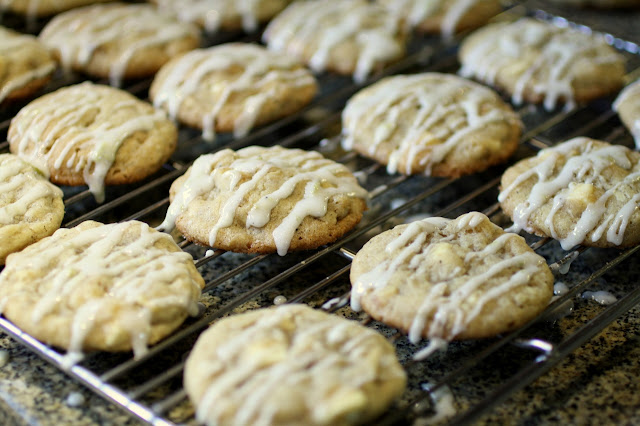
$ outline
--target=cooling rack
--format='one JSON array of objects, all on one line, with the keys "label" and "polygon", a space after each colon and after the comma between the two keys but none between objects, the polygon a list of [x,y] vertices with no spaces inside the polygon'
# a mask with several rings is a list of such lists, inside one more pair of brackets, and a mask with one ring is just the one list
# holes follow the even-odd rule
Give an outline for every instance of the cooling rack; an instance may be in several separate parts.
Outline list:
[{"label": "cooling rack", "polygon": [[[402,399],[375,424],[398,424],[446,421],[457,425],[475,422],[562,361],[640,302],[640,290],[630,278],[607,288],[618,300],[610,305],[598,305],[578,297],[601,284],[603,276],[629,266],[629,259],[635,256],[640,246],[622,251],[579,247],[566,253],[553,240],[524,235],[533,248],[546,258],[558,280],[567,285],[540,317],[516,331],[487,340],[452,343],[446,352],[436,353],[425,360],[415,361],[412,356],[423,347],[410,344],[401,333],[349,309],[349,270],[352,257],[370,237],[396,225],[427,216],[455,217],[467,211],[484,211],[498,226],[509,226],[509,220],[501,212],[496,200],[500,175],[506,166],[494,167],[482,173],[457,179],[388,175],[382,166],[341,149],[339,142],[341,108],[354,92],[386,75],[430,71],[456,73],[458,66],[456,55],[459,40],[444,41],[438,37],[416,36],[411,43],[409,55],[359,86],[348,78],[327,74],[319,75],[321,91],[312,105],[292,116],[255,130],[239,140],[222,134],[213,144],[204,142],[196,129],[180,128],[179,149],[161,171],[139,184],[108,188],[106,202],[98,206],[85,188],[64,188],[66,213],[63,226],[70,227],[88,219],[110,222],[135,219],[158,225],[168,206],[168,186],[202,153],[257,144],[313,149],[348,166],[371,194],[370,208],[358,228],[337,242],[314,251],[286,255],[244,255],[204,249],[180,239],[179,246],[194,256],[195,262],[206,281],[200,317],[189,319],[178,331],[135,360],[128,354],[91,353],[71,368],[62,369],[64,353],[41,343],[0,316],[0,329],[69,376],[134,417],[154,425],[195,424],[192,408],[181,385],[184,360],[200,332],[216,319],[252,308],[273,305],[276,295],[290,303],[304,303],[358,321],[383,333],[395,346],[409,377],[409,387]],[[516,109],[526,127],[517,153],[509,164],[574,136],[588,136],[633,147],[633,141],[611,109],[611,98],[572,108],[546,112],[529,104]],[[627,57],[628,82],[640,77],[639,37],[624,28],[572,22],[541,2],[532,1],[508,6],[498,20],[513,20],[525,15],[590,32],[593,26]],[[4,138],[12,116],[20,109],[20,104],[0,110],[0,136]],[[80,75],[59,73],[46,91],[84,80]],[[211,45],[233,40],[259,42],[257,36],[231,35],[208,37],[205,44]],[[126,85],[125,90],[146,99],[150,79]],[[24,21],[8,16],[3,24],[25,31]],[[42,23],[31,21],[29,31],[36,32]],[[0,143],[0,153],[8,150],[7,143]],[[580,319],[566,325],[566,318]]]}]

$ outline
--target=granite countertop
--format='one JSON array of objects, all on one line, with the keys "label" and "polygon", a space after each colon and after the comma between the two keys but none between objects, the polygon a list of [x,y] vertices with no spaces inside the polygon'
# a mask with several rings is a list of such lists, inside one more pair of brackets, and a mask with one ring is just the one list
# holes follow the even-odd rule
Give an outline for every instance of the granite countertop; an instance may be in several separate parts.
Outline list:
[{"label": "granite countertop", "polygon": [[[636,307],[612,323],[592,340],[572,353],[552,369],[483,418],[482,422],[492,424],[524,424],[528,425],[553,423],[566,424],[640,424],[640,307]],[[72,380],[59,370],[4,334],[0,334],[0,425],[133,425],[141,422]],[[528,7],[543,7],[551,13],[568,16],[574,21],[588,25],[640,43],[640,13],[616,12],[570,11],[539,1],[528,1]],[[615,270],[594,282],[594,289],[603,289],[618,295],[627,292],[640,276],[640,254],[635,254]],[[563,334],[579,327],[603,307],[593,301],[577,296],[573,301],[576,309],[557,319],[549,327],[550,333]],[[571,275],[579,279],[592,273],[605,258],[615,256],[616,251],[589,250],[578,258],[571,267]],[[477,390],[453,389],[454,409],[459,410],[465,407],[467,399],[472,400]],[[498,381],[503,379],[495,373],[503,370],[504,360],[498,356],[482,366],[484,376],[496,375]]]}]

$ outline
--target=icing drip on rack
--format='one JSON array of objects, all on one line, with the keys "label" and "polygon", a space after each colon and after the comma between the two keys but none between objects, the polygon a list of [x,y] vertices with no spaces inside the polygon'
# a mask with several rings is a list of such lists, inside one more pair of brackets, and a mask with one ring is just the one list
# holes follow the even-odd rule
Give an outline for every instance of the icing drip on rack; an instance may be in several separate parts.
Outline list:
[{"label": "icing drip on rack", "polygon": [[214,154],[200,156],[191,167],[188,177],[171,202],[165,219],[160,228],[166,230],[174,229],[176,219],[187,207],[192,200],[202,196],[207,197],[217,186],[233,193],[220,210],[219,218],[211,226],[209,234],[209,244],[214,248],[218,230],[231,226],[236,216],[236,211],[241,203],[246,202],[246,197],[272,169],[297,169],[296,173],[284,181],[277,190],[263,195],[250,208],[246,221],[246,227],[262,228],[269,222],[271,213],[278,203],[291,195],[299,184],[304,183],[305,189],[303,198],[295,204],[291,210],[274,230],[272,234],[279,255],[285,255],[296,230],[306,216],[321,217],[326,214],[329,201],[333,196],[346,196],[367,199],[369,194],[360,187],[345,166],[326,159],[316,152],[307,152],[297,149],[287,149],[276,146],[272,148],[250,147],[242,149],[236,152],[226,149]]},{"label": "icing drip on rack", "polygon": [[88,9],[82,9],[83,13],[79,15],[73,11],[58,15],[47,25],[40,35],[41,42],[59,52],[61,65],[70,70],[75,62],[85,67],[92,59],[95,52],[109,45],[116,44],[125,37],[136,38],[120,50],[118,56],[110,66],[109,77],[111,85],[120,86],[129,63],[139,52],[154,46],[161,46],[184,37],[191,36],[198,37],[198,27],[178,21],[169,15],[160,13],[152,5],[130,4],[117,7],[109,5],[96,5]]},{"label": "icing drip on rack", "polygon": [[403,42],[397,40],[398,34],[402,34],[400,20],[394,15],[386,12],[382,7],[363,0],[329,0],[321,2],[311,1],[299,1],[292,4],[273,20],[266,30],[263,38],[271,50],[283,51],[298,57],[303,57],[303,50],[314,49],[309,61],[309,66],[316,72],[325,71],[335,48],[346,43],[353,43],[359,51],[353,79],[359,83],[363,83],[377,64],[399,58],[404,51]]},{"label": "icing drip on rack", "polygon": [[[38,270],[46,274],[39,280],[43,285],[36,290],[42,293],[32,310],[31,321],[36,323],[64,308],[60,307],[61,300],[67,299],[82,302],[72,311],[71,336],[65,362],[82,358],[83,342],[96,325],[101,326],[106,322],[116,321],[121,328],[128,331],[135,357],[145,354],[152,326],[153,312],[178,308],[194,315],[198,312],[197,301],[201,292],[199,284],[191,278],[185,265],[194,264],[191,255],[180,250],[172,252],[157,245],[160,240],[165,240],[175,245],[169,235],[154,230],[143,222],[125,222],[117,224],[103,225],[94,223],[94,227],[86,226],[80,233],[72,234],[73,230],[59,229],[54,236],[37,242],[38,256],[13,257],[12,270]],[[93,283],[92,294],[79,298],[78,294],[89,283]],[[52,259],[63,263],[57,267],[51,267]],[[188,291],[184,291],[184,282],[190,283]],[[61,234],[68,234],[61,240],[55,237]],[[7,302],[2,299],[2,307]]]},{"label": "icing drip on rack", "polygon": [[[404,374],[398,367],[394,352],[382,350],[375,332],[359,326],[354,322],[331,316],[302,315],[301,308],[283,305],[248,326],[237,328],[233,334],[215,349],[216,356],[200,367],[205,375],[212,378],[197,405],[196,417],[199,422],[212,424],[257,425],[265,426],[273,424],[280,408],[273,403],[273,396],[281,387],[312,386],[298,401],[303,404],[314,424],[344,424],[344,414],[353,408],[345,399],[365,405],[367,396],[361,389],[376,385],[381,380],[405,381]],[[239,405],[230,419],[226,402],[231,391]],[[246,356],[247,350],[265,351],[266,359],[254,360]],[[335,397],[341,395],[341,400]]]},{"label": "icing drip on rack", "polygon": [[550,24],[530,19],[522,19],[513,23],[501,24],[500,29],[480,30],[477,34],[482,34],[482,39],[477,43],[473,37],[469,38],[476,44],[465,53],[459,74],[468,78],[474,77],[495,86],[498,73],[504,70],[515,70],[515,63],[520,63],[518,69],[520,74],[513,91],[512,100],[516,105],[522,104],[525,91],[531,91],[536,94],[544,96],[544,107],[548,110],[554,109],[560,99],[564,100],[568,109],[575,104],[573,84],[576,72],[574,64],[587,57],[599,64],[621,62],[621,56],[614,52],[601,38],[590,36],[573,29],[555,27]]},{"label": "icing drip on rack", "polygon": [[617,112],[619,112],[620,106],[624,103],[628,103],[633,102],[633,108],[637,115],[629,129],[635,139],[636,149],[640,149],[640,79],[632,84],[628,85],[619,95],[613,104],[613,109]]},{"label": "icing drip on rack", "polygon": [[[529,222],[530,215],[549,202],[553,206],[545,220],[553,238],[559,240],[563,249],[567,250],[582,243],[590,234],[592,242],[598,241],[604,234],[608,242],[617,245],[621,244],[629,221],[640,204],[640,194],[636,194],[624,200],[624,204],[616,211],[607,214],[609,200],[616,200],[620,189],[628,185],[633,185],[640,177],[640,170],[637,161],[632,162],[629,155],[632,151],[623,146],[606,144],[582,137],[578,137],[551,148],[544,149],[537,154],[541,161],[535,166],[521,174],[499,194],[499,201],[503,201],[524,182],[535,176],[536,182],[526,200],[515,207],[513,214],[513,230],[518,231],[523,229],[529,232],[534,232]],[[587,204],[572,230],[565,237],[561,237],[553,227],[555,214],[571,199],[577,197]],[[609,182],[602,171],[614,166],[624,169],[627,173],[623,180]],[[594,193],[595,197],[585,196]],[[601,187],[609,188],[603,191]]]},{"label": "icing drip on rack", "polygon": [[241,111],[234,123],[234,136],[239,137],[245,136],[253,126],[263,106],[272,96],[269,90],[264,91],[260,90],[274,82],[280,81],[295,87],[315,85],[315,78],[293,59],[281,54],[269,51],[256,45],[237,43],[231,43],[207,49],[194,50],[182,56],[158,86],[154,99],[155,106],[165,108],[174,120],[177,116],[180,106],[186,99],[202,90],[211,74],[240,68],[244,71],[223,84],[216,84],[210,90],[220,92],[215,94],[216,102],[212,109],[202,119],[203,137],[207,140],[212,140],[215,136],[215,125],[216,119],[222,108],[230,102],[233,95],[246,91],[256,92],[244,99]]},{"label": "icing drip on rack", "polygon": [[[108,109],[102,110],[103,97],[116,90],[106,86],[99,86],[86,82],[81,84],[64,88],[64,103],[36,100],[22,109],[11,124],[18,127],[14,133],[18,135],[17,146],[17,154],[32,164],[49,178],[50,172],[49,166],[59,170],[63,165],[71,168],[75,163],[75,171],[83,171],[84,179],[98,202],[104,201],[104,180],[115,159],[118,150],[127,137],[138,131],[148,131],[154,128],[157,122],[166,120],[165,113],[150,108],[147,113],[139,113],[140,105],[146,105],[136,98],[123,92],[127,99]],[[110,114],[113,110],[120,111],[129,109],[132,111],[131,117],[120,124],[104,123],[98,126],[86,126],[82,124],[86,116],[92,114]],[[88,152],[78,159],[76,152]],[[61,96],[61,91],[48,96]]]},{"label": "icing drip on rack", "polygon": [[197,22],[202,21],[205,29],[208,33],[214,33],[218,31],[226,19],[233,19],[237,16],[241,18],[242,23],[242,27],[245,32],[254,32],[258,29],[259,23],[259,10],[261,6],[262,0],[183,0],[179,1],[173,0],[158,0],[157,3],[160,10],[165,10],[176,14],[181,21],[190,22]]},{"label": "icing drip on rack", "polygon": [[[12,92],[25,86],[32,81],[39,79],[51,74],[55,69],[55,63],[52,61],[43,61],[41,64],[1,82],[0,85],[0,103],[6,99]],[[37,39],[32,36],[18,34],[0,27],[0,56],[4,63],[5,58],[11,61],[10,57],[14,54],[20,54],[20,50],[28,48],[28,44],[37,43]]]},{"label": "icing drip on rack", "polygon": [[[352,150],[358,131],[352,128],[374,128],[369,153],[373,156],[382,143],[394,143],[387,166],[388,173],[400,172],[411,175],[415,157],[422,156],[421,166],[425,166],[425,174],[429,175],[433,166],[443,161],[447,155],[471,133],[481,130],[491,123],[502,122],[511,122],[520,125],[520,120],[514,112],[498,108],[482,108],[487,104],[492,105],[502,100],[489,89],[456,76],[436,73],[426,73],[414,75],[397,76],[386,79],[366,90],[366,95],[357,96],[349,101],[343,113],[343,147],[348,150]],[[398,118],[404,115],[414,116],[413,121],[404,126]],[[398,162],[406,157],[406,170],[398,170]],[[392,142],[396,137],[399,142]]]},{"label": "icing drip on rack", "polygon": [[[441,276],[439,280],[431,283],[431,289],[420,305],[410,326],[408,336],[412,343],[418,343],[424,334],[428,335],[432,341],[429,346],[418,354],[419,358],[423,358],[433,351],[446,346],[446,342],[452,340],[466,329],[482,311],[486,304],[517,288],[529,283],[532,275],[538,271],[544,259],[531,251],[500,260],[478,275],[465,277],[464,282],[455,289],[450,288],[452,281],[460,279],[462,272],[459,268]],[[394,274],[402,267],[408,267],[419,276],[429,275],[423,268],[428,264],[427,260],[439,246],[439,244],[428,244],[425,248],[428,238],[448,226],[451,220],[437,217],[433,217],[409,224],[398,237],[385,247],[389,260],[385,260],[370,271],[357,278],[351,293],[351,307],[357,311],[361,310],[361,298],[367,293],[381,290],[388,286]],[[466,265],[475,258],[486,258],[499,252],[514,238],[522,238],[514,234],[505,232],[481,250],[468,252],[463,260]],[[473,212],[462,216],[456,220],[456,232],[461,233],[475,228],[489,219],[481,213]],[[505,277],[502,281],[491,288],[483,289],[472,310],[466,311],[459,307],[491,279],[502,274],[508,269],[514,269],[518,271]],[[455,233],[437,242],[445,242],[454,238]]]},{"label": "icing drip on rack", "polygon": [[37,201],[47,197],[54,198],[63,198],[63,193],[59,188],[47,181],[32,167],[17,157],[9,154],[2,154],[0,157],[0,192],[9,198],[9,194],[15,193],[19,195],[6,204],[0,206],[0,226],[7,225],[15,223],[17,219],[24,216],[32,204]]}]

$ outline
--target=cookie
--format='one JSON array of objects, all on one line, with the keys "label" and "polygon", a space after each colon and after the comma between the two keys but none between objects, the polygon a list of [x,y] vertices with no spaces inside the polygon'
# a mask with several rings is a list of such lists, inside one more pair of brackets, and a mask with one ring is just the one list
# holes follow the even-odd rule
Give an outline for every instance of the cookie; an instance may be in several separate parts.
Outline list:
[{"label": "cookie", "polygon": [[216,131],[234,133],[237,138],[246,135],[252,127],[273,121],[298,111],[312,100],[317,90],[317,84],[312,74],[293,59],[281,53],[269,51],[258,45],[239,43],[231,43],[204,49],[197,49],[171,61],[159,71],[150,89],[150,96],[156,107],[166,109],[171,117],[191,126],[203,129],[203,138],[213,140]]},{"label": "cookie", "polygon": [[53,15],[62,12],[78,7],[97,3],[110,1],[112,0],[0,0],[0,10],[7,11],[18,14],[25,15],[30,18]]},{"label": "cookie", "polygon": [[607,8],[614,8],[635,7],[640,6],[640,0],[550,0],[551,2],[559,4],[571,6],[590,7],[606,9]]},{"label": "cookie", "polygon": [[607,44],[602,37],[587,34],[571,28],[560,28],[546,22],[525,18],[512,23],[500,23],[489,25],[476,31],[464,40],[460,48],[459,56],[462,67],[459,73],[465,77],[472,77],[510,93],[514,103],[519,105],[524,101],[543,104],[547,110],[553,110],[560,101],[571,107],[577,102],[585,102],[617,91],[624,85],[625,58]]},{"label": "cookie", "polygon": [[352,285],[351,304],[355,310],[363,309],[374,318],[400,329],[408,334],[411,342],[416,343],[425,337],[435,342],[489,337],[518,328],[533,319],[545,309],[553,294],[553,276],[544,259],[533,251],[519,235],[505,232],[481,213],[471,212],[453,220],[435,217],[397,226],[371,239],[357,254],[353,260],[350,277]]},{"label": "cookie", "polygon": [[458,176],[483,170],[492,165],[505,161],[517,148],[521,130],[520,120],[510,107],[493,91],[478,84],[453,75],[433,73],[388,77],[362,90],[349,100],[343,112],[343,148],[356,150],[363,155],[386,165],[389,173],[422,174],[437,176]]},{"label": "cookie", "polygon": [[11,151],[35,166],[55,183],[65,185],[87,185],[99,202],[104,201],[104,185],[115,185],[135,182],[153,174],[167,161],[175,149],[177,140],[177,129],[163,112],[121,90],[87,82],[63,88],[32,101],[15,116],[9,128],[8,137]]},{"label": "cookie", "polygon": [[244,30],[246,32],[255,32],[261,23],[267,22],[285,8],[292,0],[180,0],[153,0],[160,10],[170,12],[176,15],[181,21],[192,22],[203,28],[209,33],[213,33],[219,30],[230,31]]},{"label": "cookie", "polygon": [[199,29],[193,24],[180,22],[169,14],[158,12],[153,5],[112,3],[103,5],[99,4],[76,9],[58,15],[47,24],[38,37],[54,54],[65,68],[83,72],[96,77],[109,78],[112,85],[119,86],[123,79],[150,77],[171,58],[198,47],[199,43]]},{"label": "cookie", "polygon": [[30,96],[46,84],[55,70],[56,64],[50,52],[38,42],[36,38],[30,35],[23,35],[0,26],[0,103],[9,100],[24,98]]},{"label": "cookie", "polygon": [[234,151],[228,149],[199,157],[185,174],[173,183],[170,191],[171,203],[161,229],[170,230],[175,226],[189,240],[198,244],[236,252],[285,254],[289,251],[311,249],[335,241],[359,223],[366,206],[367,193],[344,165],[326,159],[316,152],[308,152],[298,149],[287,149],[277,146],[269,148],[253,146]]},{"label": "cookie", "polygon": [[624,89],[619,95],[613,104],[613,108],[619,115],[622,121],[634,137],[637,149],[640,149],[640,79]]},{"label": "cookie", "polygon": [[640,201],[640,154],[625,147],[583,137],[579,137],[540,151],[537,156],[523,160],[506,170],[502,177],[499,198],[503,211],[513,219],[513,230],[523,229],[531,233],[557,239],[566,251],[577,245],[600,247],[628,247],[640,243],[640,212],[638,208]]},{"label": "cookie", "polygon": [[446,37],[451,37],[457,32],[476,28],[483,25],[491,18],[502,11],[500,0],[389,0],[378,0],[378,2],[394,13],[400,15],[410,26],[427,33],[440,33]]},{"label": "cookie", "polygon": [[319,72],[327,70],[343,74],[353,74],[355,82],[363,82],[371,72],[404,56],[407,35],[402,21],[379,5],[370,3],[365,0],[334,0],[316,1],[305,0],[294,2],[270,22],[263,35],[263,41],[268,44],[268,49],[284,52],[308,64],[312,70]]},{"label": "cookie", "polygon": [[196,407],[196,418],[204,424],[221,426],[230,425],[346,425],[359,424],[373,420],[387,409],[393,400],[401,395],[406,385],[406,375],[397,360],[393,346],[381,335],[355,322],[319,311],[303,305],[283,305],[272,309],[263,309],[229,317],[216,322],[200,336],[186,362],[184,376],[185,390]]},{"label": "cookie", "polygon": [[21,250],[25,247],[51,234],[60,227],[64,214],[63,194],[61,190],[47,181],[45,177],[38,173],[36,169],[16,156],[9,154],[0,154],[0,265],[4,265],[7,255]]},{"label": "cookie", "polygon": [[67,350],[69,355],[75,356],[84,351],[133,351],[136,356],[143,355],[148,344],[157,342],[178,327],[188,315],[197,314],[197,301],[204,283],[194,265],[192,257],[177,246],[170,236],[152,229],[145,223],[134,221],[105,225],[90,220],[70,229],[62,229],[17,253],[9,255],[5,268],[0,275],[0,305],[5,316],[23,330],[43,342]]}]

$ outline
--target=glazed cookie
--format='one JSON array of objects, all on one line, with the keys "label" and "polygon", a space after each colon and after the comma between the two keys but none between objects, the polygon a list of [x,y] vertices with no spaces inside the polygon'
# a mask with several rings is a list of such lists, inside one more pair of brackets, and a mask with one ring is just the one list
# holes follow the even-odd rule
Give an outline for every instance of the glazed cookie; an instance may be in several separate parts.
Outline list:
[{"label": "glazed cookie", "polygon": [[553,294],[553,276],[544,259],[533,252],[522,237],[512,233],[506,233],[481,213],[471,212],[453,220],[435,217],[398,226],[371,239],[355,256],[351,270],[351,303],[354,310],[363,309],[374,318],[407,332],[411,342],[418,343],[423,337],[431,339],[430,346],[438,346],[455,339],[469,339],[489,337],[520,327],[540,314],[547,306]]},{"label": "glazed cookie", "polygon": [[229,149],[199,157],[185,174],[171,185],[171,204],[161,228],[169,230],[175,226],[186,238],[199,244],[236,252],[285,254],[289,251],[311,249],[335,241],[359,223],[366,206],[367,193],[345,166],[324,158],[319,153],[279,147],[268,148],[253,146],[235,152]]},{"label": "glazed cookie", "polygon": [[510,107],[492,90],[470,81],[453,75],[434,73],[388,77],[364,89],[349,100],[343,112],[343,148],[356,150],[363,155],[386,165],[389,173],[422,174],[437,176],[457,176],[483,170],[492,165],[505,161],[517,148],[521,130],[520,120]]},{"label": "glazed cookie", "polygon": [[195,23],[210,33],[220,30],[231,31],[242,29],[246,32],[255,32],[258,28],[259,24],[270,20],[287,6],[292,0],[179,0],[153,0],[158,6],[160,10],[170,12],[176,15],[180,20]]},{"label": "glazed cookie", "polygon": [[35,166],[55,183],[65,185],[87,185],[100,203],[104,198],[104,186],[130,183],[143,179],[158,170],[168,159],[175,149],[177,140],[177,129],[162,111],[155,110],[152,106],[119,89],[85,82],[81,84],[63,88],[34,100],[21,110],[12,121],[8,133],[10,150]]},{"label": "glazed cookie", "polygon": [[459,54],[462,65],[460,72],[464,77],[472,77],[509,92],[515,105],[524,102],[543,103],[546,110],[551,110],[560,102],[565,102],[569,108],[576,102],[585,102],[616,91],[624,84],[625,58],[605,43],[604,38],[586,34],[574,29],[557,27],[549,23],[527,18],[515,22],[493,24],[476,31],[462,42]]},{"label": "glazed cookie", "polygon": [[580,137],[540,151],[537,156],[520,161],[505,172],[501,182],[502,191],[498,197],[505,213],[511,217],[514,223],[513,230],[523,229],[528,232],[557,239],[565,250],[569,249],[579,244],[598,247],[628,247],[640,243],[640,163],[640,154],[625,147],[587,138]]},{"label": "glazed cookie", "polygon": [[640,149],[640,79],[634,83],[626,87],[619,95],[613,104],[613,108],[619,115],[623,123],[630,131],[635,139],[637,149]]},{"label": "glazed cookie", "polygon": [[28,35],[23,35],[0,26],[0,103],[6,100],[28,97],[46,84],[55,70],[56,64],[48,50],[38,42],[35,37]]},{"label": "glazed cookie", "polygon": [[440,33],[444,36],[451,37],[457,32],[474,28],[484,25],[488,20],[502,11],[500,0],[381,0],[377,1],[394,13],[400,15],[410,26],[427,33]]},{"label": "glazed cookie", "polygon": [[21,250],[25,247],[51,234],[60,227],[64,214],[63,194],[61,190],[47,181],[45,177],[38,173],[36,169],[16,156],[9,154],[0,154],[0,265],[4,265],[7,255]]},{"label": "glazed cookie", "polygon": [[635,7],[640,6],[640,0],[549,0],[555,3],[566,5],[575,6],[585,7],[606,8],[612,8]]},{"label": "glazed cookie", "polygon": [[0,10],[6,10],[18,14],[25,15],[30,18],[53,15],[70,9],[95,3],[107,2],[112,0],[0,0]]},{"label": "glazed cookie", "polygon": [[263,309],[229,317],[216,322],[200,336],[185,365],[184,380],[185,390],[196,407],[196,418],[204,424],[221,426],[230,425],[346,425],[359,424],[373,420],[387,409],[391,403],[403,393],[406,385],[406,375],[397,360],[393,346],[381,335],[355,322],[319,311],[303,305],[283,305],[272,309]]},{"label": "glazed cookie", "polygon": [[153,5],[113,3],[115,4],[96,5],[75,9],[58,15],[47,24],[40,34],[40,40],[51,49],[65,68],[83,72],[98,77],[109,78],[112,85],[119,86],[123,79],[147,77],[152,75],[171,58],[199,46],[199,29],[193,24],[180,22],[170,15],[158,12]]},{"label": "glazed cookie", "polygon": [[188,315],[197,313],[197,301],[204,283],[194,265],[192,257],[177,246],[169,235],[154,230],[144,223],[135,221],[106,225],[91,221],[86,221],[71,229],[62,229],[17,253],[9,255],[5,268],[0,275],[0,305],[5,316],[23,330],[41,341],[67,350],[70,357],[76,357],[83,351],[133,351],[137,357],[145,353],[147,345],[157,342],[178,327]]},{"label": "glazed cookie", "polygon": [[293,3],[270,22],[262,38],[271,50],[282,51],[305,62],[315,71],[329,70],[343,74],[353,74],[355,82],[363,82],[372,71],[402,57],[405,53],[406,35],[402,21],[379,5],[370,3],[365,0],[326,0],[321,2],[310,0],[302,0]]},{"label": "glazed cookie", "polygon": [[238,137],[246,135],[252,127],[278,119],[296,112],[311,101],[317,90],[317,84],[312,74],[293,59],[281,53],[269,51],[258,45],[238,43],[231,43],[204,49],[197,49],[171,61],[163,67],[157,75],[150,89],[150,96],[157,107],[167,110],[172,118],[177,118],[183,123],[203,129],[203,138],[212,140],[216,131],[233,132]]}]

